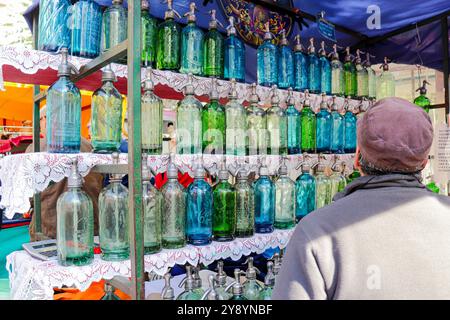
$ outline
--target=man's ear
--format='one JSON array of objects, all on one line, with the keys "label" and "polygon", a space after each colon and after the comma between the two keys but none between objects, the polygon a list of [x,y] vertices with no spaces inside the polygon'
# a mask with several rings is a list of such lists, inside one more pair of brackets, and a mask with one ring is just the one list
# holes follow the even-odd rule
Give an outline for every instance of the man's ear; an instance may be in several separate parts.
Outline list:
[{"label": "man's ear", "polygon": [[354,163],[354,168],[357,169],[362,175],[360,160],[360,151],[359,146],[357,146],[355,154]]}]

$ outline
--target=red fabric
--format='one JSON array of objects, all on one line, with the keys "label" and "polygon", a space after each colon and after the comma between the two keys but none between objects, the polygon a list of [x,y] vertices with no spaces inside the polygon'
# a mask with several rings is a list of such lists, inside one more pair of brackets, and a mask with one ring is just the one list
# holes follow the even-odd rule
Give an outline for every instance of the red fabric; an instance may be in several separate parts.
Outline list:
[{"label": "red fabric", "polygon": [[17,146],[23,141],[32,141],[33,137],[28,135],[23,135],[25,136],[19,136],[12,138],[9,139],[11,143],[15,146]]},{"label": "red fabric", "polygon": [[11,151],[11,145],[9,140],[0,140],[0,153],[6,153]]},{"label": "red fabric", "polygon": [[[191,184],[194,179],[191,177],[190,177],[188,173],[182,174],[179,171],[178,176],[178,182],[186,188]],[[159,189],[168,181],[166,172],[161,174],[158,174],[155,178],[155,186],[158,190]]]}]

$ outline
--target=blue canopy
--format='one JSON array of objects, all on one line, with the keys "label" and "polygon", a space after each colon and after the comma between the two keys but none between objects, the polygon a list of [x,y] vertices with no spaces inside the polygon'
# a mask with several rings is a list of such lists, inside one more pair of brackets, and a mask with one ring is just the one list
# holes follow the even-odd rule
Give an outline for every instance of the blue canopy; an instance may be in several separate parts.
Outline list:
[{"label": "blue canopy", "polygon": [[[370,40],[401,28],[413,25],[428,18],[443,14],[448,16],[450,12],[450,0],[434,0],[430,1],[416,0],[401,1],[383,0],[336,0],[332,1],[302,0],[293,0],[294,7],[310,14],[315,15],[322,11],[326,13],[325,17],[328,21],[360,33]],[[376,63],[382,62],[384,56],[388,56],[393,62],[408,64],[422,64],[427,67],[443,70],[442,36],[448,37],[448,29],[446,34],[442,34],[440,21],[438,20],[425,25],[376,43],[367,48],[375,57],[371,62]],[[203,7],[203,1],[183,0],[174,0],[174,7],[181,15],[189,10],[189,2],[196,2],[198,8],[197,21],[200,27],[207,29],[209,18],[208,12],[212,9],[217,10],[217,18],[223,25],[227,25],[227,20],[222,3],[231,1],[219,0],[214,0]],[[319,40],[325,40],[329,52],[332,42],[323,38],[318,31],[316,23],[306,20],[309,26],[300,31],[298,25],[294,23],[290,37],[291,41],[294,35],[300,33],[304,46],[306,38],[313,37]],[[246,82],[252,82],[256,81],[256,66],[255,62],[256,50],[254,46],[247,45],[247,67]],[[337,44],[341,47],[357,45],[362,40],[355,35],[336,31]],[[372,14],[368,8],[375,5],[380,11],[380,29],[368,29],[367,24],[368,19]],[[166,4],[161,4],[160,0],[149,0],[152,16],[163,19],[166,8]],[[33,11],[39,6],[39,0],[33,0],[32,4],[23,15],[31,28]],[[103,6],[111,5],[111,0],[94,0]],[[186,23],[186,18],[176,19],[181,23]]]}]

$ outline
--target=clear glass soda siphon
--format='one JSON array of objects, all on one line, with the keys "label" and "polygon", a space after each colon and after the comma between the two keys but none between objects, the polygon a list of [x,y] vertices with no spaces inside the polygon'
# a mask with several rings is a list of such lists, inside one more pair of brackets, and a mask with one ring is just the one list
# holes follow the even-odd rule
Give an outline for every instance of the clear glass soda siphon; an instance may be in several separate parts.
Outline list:
[{"label": "clear glass soda siphon", "polygon": [[331,84],[332,80],[331,67],[330,61],[328,60],[327,55],[325,48],[325,43],[323,40],[321,43],[321,50],[320,48],[319,52],[320,78],[320,92],[325,93],[329,95],[331,92]]},{"label": "clear glass soda siphon", "polygon": [[81,95],[79,90],[70,79],[71,71],[76,69],[68,61],[68,52],[67,48],[61,48],[61,55],[62,61],[58,68],[58,75],[59,79],[49,87],[47,94],[47,108],[46,112],[47,124],[46,128],[47,150],[51,153],[79,153],[81,140]]},{"label": "clear glass soda siphon", "polygon": [[308,89],[309,83],[308,85],[309,77],[309,66],[308,57],[304,50],[300,39],[300,35],[296,35],[294,39],[295,39],[294,53],[294,89],[298,91],[303,91]]},{"label": "clear glass soda siphon", "polygon": [[103,14],[102,23],[101,46],[101,51],[105,52],[112,48],[116,46],[127,39],[127,25],[128,21],[127,16],[127,10],[123,6],[123,0],[113,0],[112,5],[105,10]]},{"label": "clear glass soda siphon", "polygon": [[121,136],[122,124],[123,100],[122,96],[113,84],[117,79],[114,73],[109,66],[102,72],[102,87],[95,91],[92,96],[92,117],[91,121],[92,141],[93,151],[96,153],[109,153],[118,151],[120,146],[122,135]]},{"label": "clear glass soda siphon", "polygon": [[420,95],[414,99],[414,103],[422,108],[428,113],[429,111],[429,107],[431,104],[431,103],[430,99],[426,96],[427,92],[426,84],[427,85],[428,83],[429,86],[429,82],[427,80],[423,80],[422,86],[417,89],[416,92],[419,91],[420,93]]},{"label": "clear glass soda siphon", "polygon": [[177,300],[201,300],[201,299],[204,294],[205,293],[203,289],[195,287],[195,281],[193,277],[192,272],[191,266],[187,265],[189,266],[186,266],[186,277],[180,282],[179,287],[181,288],[184,284],[185,288],[184,290],[177,298]]},{"label": "clear glass soda siphon", "polygon": [[279,105],[280,101],[278,93],[277,85],[273,85],[271,91],[272,96],[271,101],[271,106],[266,112],[267,134],[267,140],[268,154],[273,155],[287,155],[287,120],[286,115],[284,111]]},{"label": "clear glass soda siphon", "polygon": [[369,95],[369,85],[368,72],[366,68],[362,65],[362,60],[360,56],[360,50],[358,49],[357,48],[355,62],[356,75],[357,87],[357,91],[356,95],[358,99],[367,98]]},{"label": "clear glass soda siphon", "polygon": [[264,279],[264,288],[261,292],[260,295],[259,300],[271,300],[274,286],[275,284],[275,276],[273,272],[273,262],[268,260],[267,265],[267,273]]},{"label": "clear glass soda siphon", "polygon": [[273,232],[273,227],[275,215],[275,187],[272,181],[269,176],[268,168],[264,165],[261,165],[259,172],[259,178],[253,183],[253,187],[255,196],[255,233],[269,233]]},{"label": "clear glass soda siphon", "polygon": [[257,271],[259,274],[259,270],[255,267],[254,266],[253,261],[253,257],[248,257],[247,261],[244,263],[248,263],[248,267],[245,273],[246,277],[246,280],[243,285],[243,293],[244,297],[248,300],[259,300],[260,298],[261,293],[263,289],[261,286],[257,281]]},{"label": "clear glass soda siphon", "polygon": [[338,193],[343,191],[345,188],[347,184],[346,179],[343,173],[344,169],[345,163],[338,163],[336,162],[334,166],[332,168],[333,172],[331,176],[330,175],[331,185],[331,200]]},{"label": "clear glass soda siphon", "polygon": [[279,176],[275,183],[275,192],[276,196],[275,201],[275,218],[274,227],[277,229],[289,229],[295,226],[296,218],[296,213],[295,206],[296,202],[295,191],[295,183],[289,178],[288,173],[288,169],[285,163],[285,158],[282,164],[279,169]]},{"label": "clear glass soda siphon", "polygon": [[174,294],[174,290],[171,285],[171,279],[172,277],[169,271],[164,276],[165,285],[164,286],[161,293],[161,299],[164,300],[174,300],[175,296]]},{"label": "clear glass soda siphon", "polygon": [[230,241],[235,238],[236,224],[236,191],[232,185],[228,182],[229,176],[229,172],[224,164],[218,174],[219,183],[214,186],[213,193],[213,236],[215,241]]},{"label": "clear glass soda siphon", "polygon": [[152,80],[152,68],[147,68],[146,72],[147,74],[144,83],[143,93],[141,99],[141,103],[142,151],[145,153],[156,155],[160,155],[162,152],[163,124],[163,101],[153,92],[154,86]]},{"label": "clear glass soda siphon", "polygon": [[62,48],[69,48],[71,44],[71,34],[70,25],[66,22],[70,19],[71,1],[67,0],[43,0],[39,2],[38,49],[41,50],[51,52],[56,52]]},{"label": "clear glass soda siphon", "polygon": [[305,99],[303,108],[301,112],[301,148],[303,152],[311,153],[315,153],[316,147],[316,116],[314,112],[311,108],[311,106],[308,89],[305,92]]},{"label": "clear glass soda siphon", "polygon": [[230,80],[234,79],[239,82],[245,82],[245,46],[243,42],[237,37],[237,33],[234,24],[234,17],[230,16],[229,19],[229,25],[227,28],[227,37],[224,44],[224,79]]},{"label": "clear glass soda siphon", "polygon": [[309,92],[314,93],[320,93],[321,85],[321,78],[320,61],[317,55],[316,54],[314,44],[314,38],[310,38],[310,44],[308,48],[308,53],[309,73],[308,71],[309,77],[308,83],[309,85]]},{"label": "clear glass soda siphon", "polygon": [[225,135],[226,145],[226,155],[245,156],[247,144],[247,126],[246,111],[242,104],[239,103],[237,99],[236,81],[232,78],[231,83],[231,87],[229,95],[229,101],[225,108],[225,115],[226,131]]},{"label": "clear glass soda siphon", "polygon": [[347,97],[344,102],[344,108],[345,112],[344,117],[344,153],[354,153],[356,150],[356,140],[357,131],[356,133],[357,125],[357,118],[355,114],[351,109],[349,102],[350,97]]},{"label": "clear glass soda siphon", "polygon": [[223,261],[218,261],[217,266],[217,273],[215,279],[217,284],[216,289],[217,296],[217,300],[229,300],[233,296],[228,292],[226,290],[227,275],[224,271],[224,265]]},{"label": "clear glass soda siphon", "polygon": [[242,168],[238,170],[235,187],[236,193],[236,237],[244,238],[253,236],[255,227],[254,228],[255,222],[255,206],[254,191],[251,185],[248,180],[248,173]]},{"label": "clear glass soda siphon", "polygon": [[306,163],[304,158],[304,161],[301,166],[302,173],[297,179],[295,184],[296,192],[296,220],[299,221],[311,212],[315,210],[316,206],[316,185],[315,178],[311,175],[310,171],[311,171],[310,165]]},{"label": "clear glass soda siphon", "polygon": [[224,107],[219,102],[219,95],[217,89],[217,79],[212,77],[211,82],[210,102],[202,108],[202,149],[204,154],[223,154],[225,149],[226,136],[225,135],[226,119]]},{"label": "clear glass soda siphon", "polygon": [[178,170],[172,160],[171,160],[168,167],[167,176],[168,179],[161,189],[161,193],[163,197],[162,211],[163,215],[162,220],[162,247],[166,249],[173,249],[185,247],[186,211],[186,200],[187,196],[185,188],[178,182]]},{"label": "clear glass soda siphon", "polygon": [[232,290],[232,296],[229,300],[242,301],[248,300],[244,295],[244,288],[240,281],[240,277],[242,272],[238,269],[234,269],[234,275],[235,281],[228,285],[226,289],[227,293],[231,288]]},{"label": "clear glass soda siphon", "polygon": [[318,153],[330,153],[331,142],[331,138],[332,120],[328,105],[326,101],[326,95],[322,92],[321,98],[322,100],[320,104],[320,109],[316,116],[317,121],[316,140],[316,148]]},{"label": "clear glass soda siphon", "polygon": [[333,52],[329,55],[331,55],[331,77],[332,81],[331,88],[331,94],[339,96],[344,96],[345,91],[345,87],[344,74],[343,65],[339,58],[339,54],[337,51],[337,46],[335,43],[333,46]]},{"label": "clear glass soda siphon", "polygon": [[141,0],[141,8],[142,46],[142,54],[141,59],[144,66],[154,67],[156,64],[156,48],[158,32],[158,23],[157,19],[150,15],[149,10],[149,0]]},{"label": "clear glass soda siphon", "polygon": [[294,77],[293,54],[292,50],[289,46],[289,43],[286,37],[286,33],[285,29],[281,29],[281,37],[278,56],[278,86],[283,89],[286,89],[294,86]]},{"label": "clear glass soda siphon", "polygon": [[165,13],[165,17],[164,22],[161,23],[158,28],[157,46],[156,61],[157,69],[164,70],[179,70],[180,66],[180,52],[181,32],[179,24],[175,22],[175,15],[181,18],[178,12],[174,10],[172,6],[173,0],[167,0],[167,9]]},{"label": "clear glass soda siphon", "polygon": [[296,109],[295,104],[295,100],[293,94],[292,88],[288,88],[288,94],[286,102],[287,106],[285,112],[287,120],[287,152],[289,155],[294,154],[301,154],[301,121],[300,112]]},{"label": "clear glass soda siphon", "polygon": [[258,84],[264,86],[270,86],[278,84],[278,51],[277,47],[273,43],[273,35],[270,31],[269,25],[270,26],[269,22],[266,22],[265,27],[265,31],[264,42],[258,47],[257,52],[257,74]]},{"label": "clear glass soda siphon", "polygon": [[349,96],[353,98],[357,97],[357,88],[356,69],[355,65],[353,62],[353,57],[350,53],[350,49],[348,46],[346,49],[346,54],[344,62],[344,92],[345,96]]},{"label": "clear glass soda siphon", "polygon": [[325,174],[326,166],[320,162],[317,166],[316,177],[315,175],[316,185],[316,209],[321,208],[331,203],[332,198],[331,194],[332,190],[332,185],[331,180],[328,175]]},{"label": "clear glass soda siphon", "polygon": [[192,74],[188,74],[188,81],[185,87],[185,98],[178,103],[177,110],[177,116],[176,145],[178,154],[197,154],[202,152],[202,109],[203,107],[201,103],[194,95],[193,79]]},{"label": "clear glass soda siphon", "polygon": [[195,11],[197,11],[195,1],[190,4],[190,10],[184,16],[188,16],[188,23],[183,29],[181,35],[181,63],[180,72],[186,74],[191,73],[195,75],[203,75],[203,58],[204,32],[197,26],[196,22],[196,18]]},{"label": "clear glass soda siphon", "polygon": [[89,264],[94,259],[94,218],[93,205],[92,201],[89,197],[82,189],[83,179],[78,170],[78,161],[74,159],[71,165],[71,172],[68,178],[68,190],[59,196],[56,204],[57,218],[57,228],[56,232],[57,246],[57,255],[59,264],[65,266],[75,265],[80,266]]},{"label": "clear glass soda siphon", "polygon": [[251,95],[249,99],[250,105],[246,110],[247,127],[248,139],[247,150],[246,155],[259,155],[267,153],[267,124],[265,115],[265,111],[258,106],[259,99],[256,93],[256,85],[254,82],[251,86]]},{"label": "clear glass soda siphon", "polygon": [[209,23],[209,30],[206,34],[204,39],[203,54],[203,58],[204,76],[209,77],[223,78],[224,58],[224,39],[221,33],[217,29],[219,23],[223,27],[220,22],[216,18],[216,10],[213,9],[209,12],[211,16],[211,19]]},{"label": "clear glass soda siphon", "polygon": [[367,71],[368,73],[368,96],[371,100],[376,98],[377,80],[376,74],[372,67],[371,66],[370,57],[370,53],[366,52],[366,60],[364,63],[364,67]]},{"label": "clear glass soda siphon", "polygon": [[101,32],[102,20],[102,11],[100,6],[92,0],[80,0],[73,5],[72,10],[72,26],[71,49],[72,55],[90,58],[96,58],[100,53]]},{"label": "clear glass soda siphon", "polygon": [[377,80],[377,92],[376,96],[377,100],[380,100],[387,97],[395,97],[395,79],[393,75],[389,70],[389,65],[388,63],[389,61],[387,57],[384,57],[384,63],[379,67],[382,69],[382,73],[379,76]]},{"label": "clear glass soda siphon", "polygon": [[197,164],[194,173],[194,180],[187,189],[187,217],[186,234],[188,243],[194,245],[206,245],[212,242],[212,222],[213,194],[211,186],[204,180],[205,176],[205,170],[201,164]]},{"label": "clear glass soda siphon", "polygon": [[331,153],[335,154],[339,154],[344,153],[344,130],[345,128],[344,123],[344,119],[343,115],[339,111],[338,106],[336,102],[336,96],[333,96],[332,100],[331,109],[331,134],[330,149]]},{"label": "clear glass soda siphon", "polygon": [[[128,190],[121,182],[121,175],[115,174],[110,175],[110,184],[101,191],[98,202],[99,210],[99,231],[100,247],[102,251],[102,259],[108,261],[119,261],[129,259],[129,231],[128,224],[129,220],[128,203]],[[119,153],[112,153],[113,164],[119,164]]]},{"label": "clear glass soda siphon", "polygon": [[151,254],[161,251],[161,234],[162,212],[162,194],[154,187],[150,181],[151,179],[151,170],[148,164],[148,158],[147,154],[142,154],[142,189],[143,193],[142,200],[143,204],[144,226],[144,254]]}]

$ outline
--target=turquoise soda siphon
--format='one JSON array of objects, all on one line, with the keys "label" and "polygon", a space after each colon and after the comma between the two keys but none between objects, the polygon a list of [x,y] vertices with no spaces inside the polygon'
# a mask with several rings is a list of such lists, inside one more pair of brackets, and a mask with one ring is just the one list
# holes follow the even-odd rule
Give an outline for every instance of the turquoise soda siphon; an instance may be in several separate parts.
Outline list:
[{"label": "turquoise soda siphon", "polygon": [[256,84],[253,83],[251,86],[251,95],[249,99],[250,105],[246,110],[247,127],[248,137],[247,150],[246,155],[259,155],[267,153],[267,124],[265,115],[265,111],[258,106],[259,99],[256,93]]},{"label": "turquoise soda siphon", "polygon": [[203,60],[204,75],[207,77],[214,77],[219,78],[223,77],[224,57],[224,40],[222,35],[217,28],[219,23],[222,26],[220,22],[216,18],[216,10],[212,10],[208,13],[210,13],[211,17],[209,24],[209,30],[206,34],[204,38]]},{"label": "turquoise soda siphon", "polygon": [[157,69],[164,70],[179,70],[180,66],[180,52],[181,32],[179,24],[175,22],[175,16],[181,18],[177,11],[174,10],[172,6],[173,0],[167,0],[167,9],[165,12],[164,22],[159,25],[158,30],[157,46],[156,61]]},{"label": "turquoise soda siphon", "polygon": [[295,184],[296,192],[296,220],[299,221],[304,217],[311,212],[315,210],[316,206],[315,199],[316,201],[316,185],[315,178],[310,174],[311,169],[309,164],[304,161],[301,166],[302,173],[297,179]]},{"label": "turquoise soda siphon", "polygon": [[238,170],[237,177],[237,181],[235,185],[236,195],[236,237],[249,237],[253,236],[254,232],[254,226],[255,222],[254,211],[255,207],[254,191],[251,185],[248,180],[248,173],[242,168]]},{"label": "turquoise soda siphon", "polygon": [[283,109],[279,106],[280,100],[278,94],[277,86],[273,85],[271,90],[272,94],[271,102],[271,106],[266,112],[267,134],[267,140],[268,154],[275,155],[287,155],[287,120],[286,115]]},{"label": "turquoise soda siphon", "polygon": [[149,0],[141,0],[141,8],[142,46],[142,52],[141,59],[144,66],[154,67],[156,63],[156,48],[158,32],[158,23],[157,19],[150,15],[149,10]]},{"label": "turquoise soda siphon", "polygon": [[224,78],[228,80],[234,79],[239,82],[245,82],[245,46],[243,42],[238,38],[236,33],[236,29],[234,25],[234,17],[229,17],[229,25],[227,28],[227,37],[224,44]]},{"label": "turquoise soda siphon", "polygon": [[278,56],[278,86],[283,89],[286,89],[290,87],[293,87],[294,83],[294,77],[293,54],[292,50],[289,46],[288,41],[286,37],[286,32],[283,28],[281,31],[281,38]]},{"label": "turquoise soda siphon", "polygon": [[357,118],[355,114],[351,109],[349,102],[350,97],[345,99],[344,106],[345,113],[344,116],[344,153],[354,153],[356,150],[356,136],[357,122]]},{"label": "turquoise soda siphon", "polygon": [[225,134],[226,120],[224,107],[219,102],[219,95],[217,89],[217,79],[212,77],[211,82],[210,102],[203,107],[202,112],[202,149],[204,154],[222,154],[224,153],[226,137]]},{"label": "turquoise soda siphon", "polygon": [[320,61],[317,55],[316,54],[314,44],[314,38],[310,38],[310,44],[308,48],[308,62],[309,68],[308,73],[309,77],[308,81],[309,87],[309,92],[314,93],[319,93],[321,88],[321,78]]},{"label": "turquoise soda siphon", "polygon": [[257,74],[258,84],[264,86],[270,86],[278,84],[278,51],[277,47],[273,43],[273,35],[270,31],[269,22],[266,22],[265,27],[265,31],[264,42],[258,47],[257,52]]},{"label": "turquoise soda siphon", "polygon": [[325,48],[325,43],[323,40],[321,43],[321,50],[320,48],[319,53],[320,59],[319,57],[320,73],[320,91],[323,93],[330,94],[331,92],[331,84],[332,80],[331,67],[330,61],[328,60],[327,55]]},{"label": "turquoise soda siphon", "polygon": [[245,156],[246,152],[246,148],[248,144],[246,111],[242,104],[238,102],[237,97],[236,82],[233,78],[231,81],[231,88],[228,96],[229,100],[225,108],[225,115],[226,131],[225,135],[226,145],[226,155]]},{"label": "turquoise soda siphon", "polygon": [[304,50],[300,40],[300,35],[296,35],[294,39],[295,39],[294,53],[294,89],[298,91],[303,91],[308,89],[309,73],[309,66],[308,57]]},{"label": "turquoise soda siphon", "polygon": [[127,39],[127,12],[123,5],[123,0],[113,0],[112,5],[105,10],[103,14],[102,24],[101,47],[101,51],[105,52],[112,48],[116,46]]},{"label": "turquoise soda siphon", "polygon": [[184,16],[188,16],[188,24],[183,29],[181,35],[181,65],[180,72],[185,74],[191,73],[195,75],[203,75],[203,50],[204,34],[202,30],[196,25],[196,16],[195,14],[196,6],[193,1],[190,5],[190,10]]},{"label": "turquoise soda siphon", "polygon": [[337,154],[344,153],[344,118],[338,110],[338,106],[336,102],[336,96],[333,96],[331,107],[331,134],[330,149],[331,153]]},{"label": "turquoise soda siphon", "polygon": [[337,51],[337,46],[335,43],[333,46],[333,52],[329,55],[331,55],[331,79],[332,83],[331,86],[331,94],[339,96],[343,96],[345,92],[345,88],[344,73],[343,65],[339,58],[339,54]]},{"label": "turquoise soda siphon", "polygon": [[324,93],[322,93],[322,100],[320,104],[320,109],[316,116],[317,120],[316,141],[316,148],[318,153],[330,153],[331,141],[331,129],[332,123],[331,114],[328,105],[326,101],[326,97]]},{"label": "turquoise soda siphon", "polygon": [[295,190],[295,183],[289,178],[288,173],[288,169],[285,163],[285,158],[282,164],[279,169],[279,176],[275,183],[275,191],[276,195],[275,202],[275,220],[274,227],[277,229],[288,229],[292,228],[295,224],[296,220],[296,214],[295,207],[296,203]]},{"label": "turquoise soda siphon", "polygon": [[94,58],[98,56],[100,52],[102,17],[102,11],[100,6],[92,0],[80,0],[73,5],[72,10],[72,26],[71,49],[72,54],[78,56],[89,58]]},{"label": "turquoise soda siphon", "polygon": [[305,92],[305,99],[303,108],[301,112],[301,147],[303,152],[314,153],[316,149],[316,116],[314,112],[311,108],[311,106],[308,89]]},{"label": "turquoise soda siphon", "polygon": [[300,112],[296,109],[295,104],[295,100],[293,95],[293,91],[289,87],[287,99],[286,101],[287,107],[285,112],[287,120],[287,152],[289,155],[294,154],[301,154],[301,121]]},{"label": "turquoise soda siphon", "polygon": [[269,233],[273,232],[273,227],[275,215],[275,187],[272,181],[269,176],[268,168],[264,165],[261,165],[259,172],[259,178],[254,182],[253,186],[255,197],[255,229],[256,233]]},{"label": "turquoise soda siphon", "polygon": [[56,52],[62,48],[69,48],[71,44],[71,31],[69,27],[68,21],[70,17],[71,1],[67,0],[41,0],[39,3],[39,20],[38,45],[38,49],[50,52]]}]

